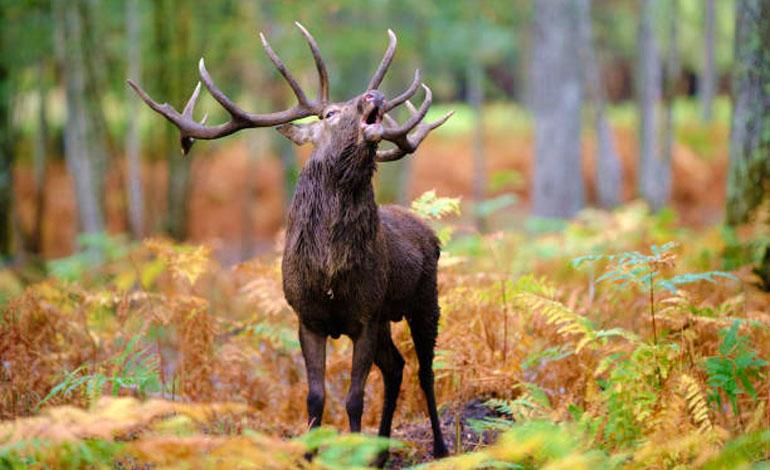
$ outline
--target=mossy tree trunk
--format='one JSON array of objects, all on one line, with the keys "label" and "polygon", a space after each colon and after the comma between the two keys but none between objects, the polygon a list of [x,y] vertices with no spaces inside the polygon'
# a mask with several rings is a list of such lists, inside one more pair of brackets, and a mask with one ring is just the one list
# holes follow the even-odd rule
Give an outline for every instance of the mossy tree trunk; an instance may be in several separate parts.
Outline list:
[{"label": "mossy tree trunk", "polygon": [[[13,184],[12,171],[14,156],[11,135],[11,81],[9,72],[4,63],[0,59],[0,265],[9,260],[13,252],[13,219],[12,215],[13,197]],[[0,44],[1,51],[4,44]]]},{"label": "mossy tree trunk", "polygon": [[[196,65],[191,56],[191,5],[187,2],[176,0],[155,0],[154,5],[154,23],[155,45],[157,53],[157,67],[156,72],[158,96],[181,108],[194,88],[197,79],[195,75]],[[167,206],[165,227],[168,234],[176,240],[183,240],[187,235],[191,156],[182,157],[177,129],[170,125],[164,124],[164,137],[161,144],[161,153],[166,157],[168,165],[167,196]]]}]

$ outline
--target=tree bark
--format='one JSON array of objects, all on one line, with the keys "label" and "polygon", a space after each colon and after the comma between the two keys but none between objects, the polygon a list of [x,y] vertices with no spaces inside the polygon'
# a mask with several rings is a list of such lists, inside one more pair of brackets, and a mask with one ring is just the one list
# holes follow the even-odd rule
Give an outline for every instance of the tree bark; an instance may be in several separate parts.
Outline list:
[{"label": "tree bark", "polygon": [[[191,14],[189,2],[170,0],[155,0],[154,5],[154,24],[156,47],[158,54],[157,82],[158,96],[168,97],[168,102],[177,104],[180,108],[186,100],[185,93],[191,93],[195,83],[193,73],[195,69],[194,61],[190,57],[190,30]],[[163,153],[166,157],[168,166],[166,231],[175,240],[183,240],[187,235],[187,221],[189,209],[190,175],[191,157],[183,158],[180,151],[177,130],[172,126],[166,125],[161,147]]]},{"label": "tree bark", "polygon": [[99,233],[104,231],[104,219],[102,203],[103,185],[103,172],[105,155],[94,149],[94,144],[97,138],[92,118],[89,114],[87,87],[86,59],[83,48],[85,40],[83,30],[81,10],[86,7],[80,2],[67,2],[63,0],[57,0],[55,4],[61,31],[61,40],[63,44],[62,66],[66,85],[67,111],[67,121],[65,127],[65,156],[69,171],[74,180],[80,227],[81,231],[87,233]]},{"label": "tree bark", "polygon": [[676,95],[676,90],[680,69],[679,62],[678,39],[678,32],[679,0],[670,0],[668,4],[669,11],[667,16],[668,20],[668,46],[666,58],[666,63],[664,99],[665,107],[664,119],[662,131],[663,133],[663,160],[667,166],[669,177],[669,189],[670,187],[670,170],[673,159],[673,148],[675,137],[675,129],[674,106]]},{"label": "tree bark", "polygon": [[726,216],[728,224],[737,224],[746,222],[767,197],[768,186],[770,182],[770,85],[770,13],[770,2],[762,0],[740,0],[736,4],[735,49],[732,81],[733,109],[730,142],[730,162],[728,178]]},{"label": "tree bark", "polygon": [[44,219],[46,203],[46,163],[48,135],[47,106],[47,92],[45,76],[46,67],[45,62],[41,57],[37,64],[37,81],[39,100],[37,114],[38,126],[33,155],[35,194],[35,211],[33,225],[28,248],[33,254],[43,254]]},{"label": "tree bark", "polygon": [[533,197],[533,212],[536,216],[565,218],[573,216],[584,206],[584,189],[581,174],[581,154],[580,147],[582,92],[581,69],[579,55],[577,8],[575,0],[535,1],[535,13],[532,74],[532,87],[535,124],[535,163]]},{"label": "tree bark", "polygon": [[656,0],[640,0],[641,9],[638,36],[638,63],[637,67],[639,122],[639,185],[641,196],[649,205],[653,211],[658,211],[668,202],[670,191],[670,164],[661,146],[661,129],[663,121],[662,96],[662,71],[660,49],[655,33],[653,24],[656,10],[658,5]]},{"label": "tree bark", "polygon": [[593,121],[596,138],[596,173],[597,195],[598,202],[601,207],[611,208],[620,204],[623,178],[621,161],[616,149],[615,140],[605,112],[606,104],[606,98],[599,60],[594,45],[591,11],[591,0],[578,0],[580,28],[581,32],[581,58],[583,62],[586,91],[593,108]]},{"label": "tree bark", "polygon": [[700,88],[699,93],[701,101],[702,119],[709,124],[712,120],[712,111],[713,103],[716,92],[716,85],[717,79],[715,65],[715,9],[714,0],[705,0],[704,29],[704,60],[702,74],[700,78]]},{"label": "tree bark", "polygon": [[[4,61],[0,58],[0,266],[10,260],[13,254],[13,175],[12,171],[14,156],[13,141],[11,137],[12,131],[11,110],[12,88],[10,71]],[[4,51],[6,46],[0,34],[0,51]],[[0,14],[0,19],[6,15]]]},{"label": "tree bark", "polygon": [[[142,181],[141,154],[141,143],[138,124],[139,105],[140,103],[136,96],[127,89],[126,104],[126,116],[127,126],[125,146],[126,150],[126,180],[125,185],[127,190],[128,220],[131,233],[134,239],[140,239],[144,234],[144,201]],[[140,80],[142,72],[141,61],[141,46],[139,0],[126,0],[127,58],[127,75],[134,80]]]},{"label": "tree bark", "polygon": [[[484,71],[480,60],[471,50],[466,63],[466,77],[468,86],[467,99],[474,116],[474,123],[472,147],[473,151],[473,202],[478,205],[486,198],[486,159],[484,141],[484,125],[483,112],[484,90]],[[471,23],[468,27],[472,28],[471,35],[473,43],[477,43],[480,37],[478,11],[475,7],[471,13]],[[486,220],[477,212],[474,217],[476,228],[482,232],[486,230]]]}]

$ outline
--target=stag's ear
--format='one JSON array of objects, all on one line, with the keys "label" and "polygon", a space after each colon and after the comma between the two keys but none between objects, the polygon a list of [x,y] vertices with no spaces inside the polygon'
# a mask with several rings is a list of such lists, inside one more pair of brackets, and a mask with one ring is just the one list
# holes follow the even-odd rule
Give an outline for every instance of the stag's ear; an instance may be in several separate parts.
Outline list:
[{"label": "stag's ear", "polygon": [[298,145],[303,145],[309,142],[316,144],[320,135],[321,125],[321,121],[304,124],[284,124],[276,127],[276,130],[293,142]]}]

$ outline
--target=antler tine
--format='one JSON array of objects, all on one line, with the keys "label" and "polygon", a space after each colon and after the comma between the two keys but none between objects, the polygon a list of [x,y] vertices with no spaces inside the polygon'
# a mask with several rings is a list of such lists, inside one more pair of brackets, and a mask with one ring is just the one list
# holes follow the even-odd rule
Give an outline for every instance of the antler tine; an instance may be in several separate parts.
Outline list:
[{"label": "antler tine", "polygon": [[292,89],[301,106],[306,106],[310,108],[314,108],[308,100],[304,92],[294,77],[293,77],[284,64],[276,54],[268,42],[264,34],[261,32],[259,33],[262,44],[268,56]]},{"label": "antler tine", "polygon": [[390,29],[388,28],[389,44],[384,56],[379,66],[368,85],[368,90],[373,90],[378,88],[384,77],[394,56],[397,43],[397,39],[395,33]]},{"label": "antler tine", "polygon": [[406,101],[413,96],[419,87],[420,83],[420,71],[421,70],[417,69],[412,82],[406,91],[391,100],[389,100],[386,106],[385,110],[386,112],[400,105]]},{"label": "antler tine", "polygon": [[[237,119],[245,121],[249,121],[249,114],[241,109],[220,90],[214,83],[205,66],[204,60],[202,57],[199,61],[199,74],[205,86],[209,92],[223,107],[232,116]],[[198,90],[196,87],[196,93]]]},{"label": "antler tine", "polygon": [[394,142],[398,147],[385,150],[378,150],[376,154],[376,161],[383,162],[395,161],[409,154],[414,152],[430,131],[444,124],[455,112],[451,111],[439,119],[430,123],[420,123],[412,135],[403,135],[401,138]]},{"label": "antler tine", "polygon": [[201,82],[199,81],[196,86],[193,93],[190,97],[182,112],[182,116],[189,118],[193,117],[192,115],[194,108],[197,103],[201,88]]},{"label": "antler tine", "polygon": [[425,116],[432,102],[432,93],[429,87],[423,84],[422,85],[425,91],[425,98],[417,113],[412,113],[410,117],[404,125],[391,129],[385,129],[382,136],[383,139],[394,141],[400,137],[410,132]]},{"label": "antler tine", "polygon": [[301,23],[295,21],[295,24],[300,30],[305,37],[311,50],[319,77],[319,84],[318,99],[322,105],[326,105],[329,101],[329,80],[327,70],[316,41],[312,35],[308,31]]},{"label": "antler tine", "polygon": [[128,84],[149,107],[166,118],[180,130],[180,141],[184,155],[188,153],[195,139],[214,139],[226,136],[246,128],[267,127],[285,123],[321,112],[323,105],[316,102],[309,102],[299,86],[267,44],[263,37],[263,42],[266,46],[268,54],[292,87],[299,102],[296,106],[282,111],[264,114],[254,114],[241,109],[216,86],[206,68],[203,57],[199,62],[199,73],[202,83],[211,94],[225,109],[231,117],[229,121],[215,126],[205,126],[206,117],[200,122],[196,122],[193,117],[194,108],[200,95],[201,83],[200,81],[180,114],[174,107],[167,103],[160,104],[155,101],[137,84],[132,80],[127,80]]},{"label": "antler tine", "polygon": [[398,127],[398,124],[396,120],[389,115],[388,114],[384,114],[383,117],[389,126],[394,127]]}]

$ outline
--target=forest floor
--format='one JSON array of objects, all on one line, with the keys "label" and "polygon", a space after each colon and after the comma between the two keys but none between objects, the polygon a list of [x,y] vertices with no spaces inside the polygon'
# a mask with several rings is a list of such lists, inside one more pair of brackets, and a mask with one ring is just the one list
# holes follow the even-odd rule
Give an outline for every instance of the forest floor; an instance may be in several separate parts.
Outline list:
[{"label": "forest floor", "polygon": [[[762,223],[732,232],[717,225],[694,230],[678,224],[670,214],[652,215],[638,202],[611,212],[589,210],[556,232],[513,230],[486,235],[454,233],[442,258],[439,282],[442,315],[435,359],[436,391],[447,445],[464,451],[438,463],[430,460],[431,439],[409,331],[401,322],[393,327],[394,342],[407,360],[393,437],[401,443],[392,460],[394,468],[429,461],[432,468],[474,468],[522,463],[536,467],[549,464],[578,468],[659,468],[672,463],[713,468],[766,458],[770,449],[767,361],[770,356],[770,295],[758,289],[750,269],[754,244],[767,230]],[[166,467],[225,468],[235,465],[263,468],[345,468],[368,463],[384,444],[374,438],[382,402],[382,379],[375,371],[367,384],[363,435],[347,435],[344,399],[349,381],[351,343],[345,338],[330,341],[327,352],[327,395],[323,429],[306,432],[304,368],[296,337],[296,318],[282,298],[278,251],[230,267],[213,259],[211,247],[150,239],[135,247],[108,241],[108,262],[97,264],[81,253],[49,264],[53,277],[7,296],[0,327],[3,384],[0,402],[0,461],[20,467],[36,462],[54,466],[111,465],[117,461]],[[437,199],[422,202],[427,214],[453,203]],[[456,226],[450,218],[434,222],[443,235]],[[319,453],[310,465],[302,458],[307,450]],[[0,281],[12,279],[14,271],[2,271]]]}]

